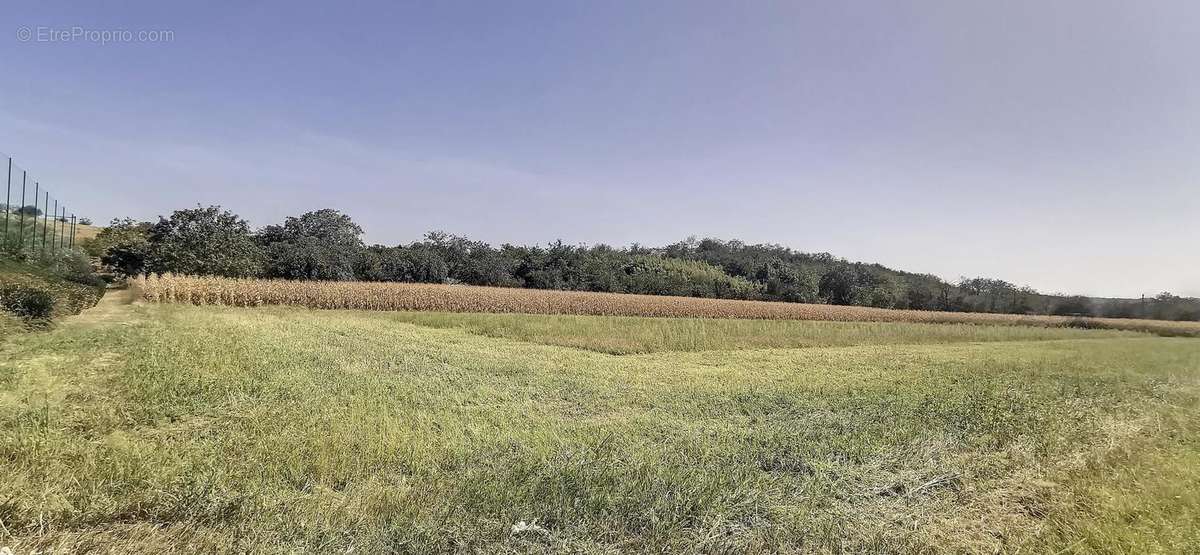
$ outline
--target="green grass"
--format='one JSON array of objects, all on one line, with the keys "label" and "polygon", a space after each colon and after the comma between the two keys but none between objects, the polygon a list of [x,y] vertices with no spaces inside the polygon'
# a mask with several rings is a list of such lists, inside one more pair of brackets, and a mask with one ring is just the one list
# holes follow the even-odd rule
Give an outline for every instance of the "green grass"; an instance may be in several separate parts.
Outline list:
[{"label": "green grass", "polygon": [[[1200,543],[1195,523],[1200,504],[1200,341],[1077,330],[1063,340],[950,343],[937,331],[925,342],[916,330],[858,332],[856,342],[873,337],[892,343],[801,349],[736,349],[623,356],[405,323],[410,315],[307,310],[121,305],[108,297],[102,306],[48,333],[26,334],[0,346],[0,545],[65,552],[96,550],[127,552],[470,552],[946,552],[1195,552]],[[845,328],[808,323],[791,331],[846,338]],[[603,322],[579,329],[623,331],[632,323]],[[702,344],[751,347],[739,338]],[[537,527],[513,532],[521,520]]]},{"label": "green grass", "polygon": [[819,347],[864,345],[923,344],[1133,337],[1142,336],[1138,332],[1004,325],[796,321],[624,317],[416,312],[395,312],[379,316],[392,321],[412,323],[430,327],[460,329],[484,336],[579,348],[614,354],[630,354],[669,351],[697,351],[743,349]]}]

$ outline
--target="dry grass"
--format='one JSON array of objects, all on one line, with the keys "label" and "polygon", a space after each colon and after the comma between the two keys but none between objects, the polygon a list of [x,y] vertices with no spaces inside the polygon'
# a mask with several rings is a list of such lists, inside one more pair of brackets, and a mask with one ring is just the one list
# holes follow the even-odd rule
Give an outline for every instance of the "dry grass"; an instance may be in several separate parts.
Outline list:
[{"label": "dry grass", "polygon": [[90,225],[77,224],[75,228],[75,240],[77,243],[82,240],[95,238],[99,231],[104,228],[98,226]]},{"label": "dry grass", "polygon": [[884,322],[1000,324],[1095,328],[1140,331],[1172,336],[1200,336],[1200,323],[1149,320],[898,310],[865,307],[585,292],[427,284],[356,282],[316,282],[176,276],[167,274],[140,278],[136,284],[147,301],[157,302],[236,306],[286,305],[325,309],[395,310],[419,311],[671,317]]}]

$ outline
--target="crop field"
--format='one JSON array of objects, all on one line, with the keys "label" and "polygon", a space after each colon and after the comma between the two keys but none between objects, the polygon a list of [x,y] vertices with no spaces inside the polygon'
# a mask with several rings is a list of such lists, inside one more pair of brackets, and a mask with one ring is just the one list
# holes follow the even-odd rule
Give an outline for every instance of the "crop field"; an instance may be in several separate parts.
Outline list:
[{"label": "crop field", "polygon": [[290,305],[310,308],[413,311],[669,317],[743,319],[990,324],[1100,328],[1148,332],[1168,336],[1200,336],[1200,322],[1179,322],[1152,320],[1063,317],[883,309],[867,307],[604,293],[449,285],[402,283],[302,281],[175,276],[144,276],[136,280],[135,287],[148,301],[233,306]]},{"label": "crop field", "polygon": [[48,331],[0,339],[0,545],[24,552],[376,552],[1097,553],[1195,553],[1200,542],[1200,340],[1115,330],[956,324],[736,320],[607,316],[429,313],[136,303],[111,293],[98,306]]}]

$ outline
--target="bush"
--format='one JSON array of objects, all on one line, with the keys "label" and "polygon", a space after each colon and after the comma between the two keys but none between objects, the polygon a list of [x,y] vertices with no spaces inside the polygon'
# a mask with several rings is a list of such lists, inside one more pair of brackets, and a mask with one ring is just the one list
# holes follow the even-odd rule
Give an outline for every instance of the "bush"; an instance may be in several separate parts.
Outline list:
[{"label": "bush", "polygon": [[0,287],[0,307],[13,314],[28,319],[46,319],[51,317],[55,302],[51,293],[34,287],[16,284],[7,284]]},{"label": "bush", "polygon": [[104,282],[92,273],[85,257],[78,253],[60,252],[54,258],[48,257],[33,263],[20,259],[0,257],[0,313],[7,313],[27,321],[47,321],[53,318],[75,314],[96,304],[105,291]]},{"label": "bush", "polygon": [[105,284],[104,280],[94,272],[90,262],[86,255],[77,251],[61,251],[53,261],[53,270],[64,279],[76,283],[93,287],[103,288]]}]

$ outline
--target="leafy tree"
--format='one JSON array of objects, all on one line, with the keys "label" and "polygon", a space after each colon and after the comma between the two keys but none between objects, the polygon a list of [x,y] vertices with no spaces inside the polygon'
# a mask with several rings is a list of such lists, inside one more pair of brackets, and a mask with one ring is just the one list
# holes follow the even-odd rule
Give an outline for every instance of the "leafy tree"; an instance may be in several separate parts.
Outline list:
[{"label": "leafy tree", "polygon": [[149,236],[150,222],[139,222],[129,218],[124,219],[113,219],[108,226],[100,230],[94,238],[81,242],[83,250],[91,256],[100,258],[101,262],[115,273],[127,277],[135,276],[144,272],[146,258],[150,249]]},{"label": "leafy tree", "polygon": [[758,280],[765,284],[764,297],[769,300],[812,303],[819,301],[819,279],[815,272],[805,267],[789,264],[778,258],[774,258],[758,272]]},{"label": "leafy tree", "polygon": [[449,271],[448,266],[438,253],[421,245],[417,244],[402,250],[401,253],[405,262],[406,273],[403,277],[405,281],[433,283],[441,283],[447,281],[449,277]]},{"label": "leafy tree", "polygon": [[267,226],[258,235],[259,243],[265,247],[267,261],[266,272],[271,277],[320,280],[350,280],[355,278],[355,266],[362,263],[360,252],[364,248],[361,240],[362,230],[349,216],[332,209],[324,209],[306,213],[298,217],[288,217],[282,226]]},{"label": "leafy tree", "polygon": [[1061,299],[1054,307],[1051,314],[1066,316],[1091,316],[1093,312],[1092,304],[1090,299],[1084,296],[1071,296]]},{"label": "leafy tree", "polygon": [[355,274],[358,279],[369,281],[391,281],[437,283],[444,282],[449,275],[445,264],[436,253],[419,245],[411,247],[388,247],[377,245],[364,249],[359,253],[355,266]]},{"label": "leafy tree", "polygon": [[1149,311],[1149,316],[1155,319],[1187,321],[1200,320],[1200,299],[1190,299],[1163,292],[1152,299]]},{"label": "leafy tree", "polygon": [[719,268],[703,262],[650,255],[633,255],[622,268],[625,292],[633,293],[718,298],[751,298],[757,295],[759,289],[747,280],[727,275]]},{"label": "leafy tree", "polygon": [[916,280],[908,285],[904,292],[903,308],[918,310],[935,310],[938,304],[939,292],[939,288],[934,284],[927,281],[921,281]]},{"label": "leafy tree", "polygon": [[517,263],[506,253],[492,248],[486,243],[473,240],[439,231],[427,233],[426,240],[421,246],[437,254],[446,265],[449,279],[468,284],[494,286],[520,286],[521,282],[512,275]]},{"label": "leafy tree", "polygon": [[90,220],[92,219],[85,217],[81,217],[83,218],[79,218],[77,223],[81,225],[87,225],[89,226],[93,224],[93,220]]},{"label": "leafy tree", "polygon": [[856,278],[853,289],[851,305],[868,306],[880,308],[892,308],[896,306],[902,297],[900,286],[895,277],[881,271],[877,268],[867,268],[855,272]]},{"label": "leafy tree", "polygon": [[855,298],[855,292],[857,281],[857,273],[848,265],[838,265],[825,273],[819,280],[819,296],[829,304],[842,305],[851,305]]},{"label": "leafy tree", "polygon": [[243,277],[261,275],[263,264],[263,252],[251,236],[248,223],[236,215],[217,206],[199,207],[176,211],[168,218],[162,218],[148,229],[147,237],[150,244],[145,262],[148,272]]}]

